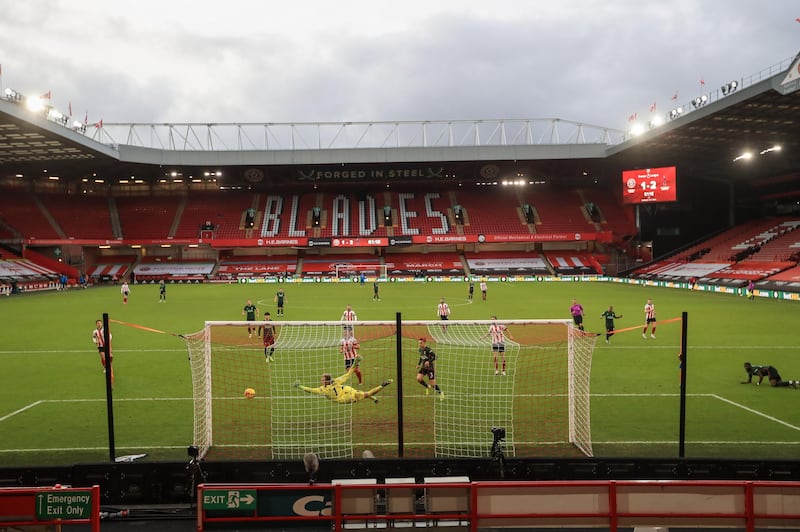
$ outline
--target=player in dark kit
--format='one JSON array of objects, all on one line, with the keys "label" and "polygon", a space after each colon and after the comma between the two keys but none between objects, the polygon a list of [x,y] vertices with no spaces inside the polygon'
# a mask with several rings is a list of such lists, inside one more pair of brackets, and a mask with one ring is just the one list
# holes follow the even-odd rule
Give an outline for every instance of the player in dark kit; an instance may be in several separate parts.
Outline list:
[{"label": "player in dark kit", "polygon": [[609,306],[608,310],[604,311],[600,316],[605,319],[606,332],[606,336],[605,340],[607,344],[610,343],[610,337],[614,335],[615,326],[614,323],[614,319],[622,318],[622,315],[616,315],[613,309],[613,306]]},{"label": "player in dark kit", "polygon": [[[425,394],[428,395],[431,387],[440,394],[440,400],[444,400],[444,393],[436,383],[435,378],[435,369],[434,365],[436,358],[436,354],[431,348],[427,346],[425,338],[419,338],[419,360],[416,367],[417,371],[416,381],[426,389]],[[423,381],[426,376],[428,380],[428,384]]]},{"label": "player in dark kit", "polygon": [[373,296],[372,300],[375,301],[380,301],[379,292],[379,284],[377,280],[373,282]]},{"label": "player in dark kit", "polygon": [[286,298],[285,294],[282,288],[279,288],[274,298],[277,305],[277,316],[282,317],[284,314],[284,306]]},{"label": "player in dark kit", "polygon": [[759,377],[755,385],[760,385],[765,376],[772,387],[791,387],[797,389],[799,381],[795,380],[783,381],[777,369],[770,365],[753,365],[748,362],[744,362],[744,368],[748,376],[747,380],[742,382],[742,384],[750,384],[754,376]]},{"label": "player in dark kit", "polygon": [[275,327],[270,323],[271,319],[271,315],[269,312],[265,312],[264,317],[264,321],[267,322],[263,327],[259,327],[259,334],[263,333],[264,354],[267,362],[273,362],[274,360],[273,355],[275,350],[274,346],[275,342]]},{"label": "player in dark kit", "polygon": [[469,281],[468,294],[468,300],[471,301],[473,300],[474,292],[475,285],[473,281]]},{"label": "player in dark kit", "polygon": [[[250,322],[254,322],[256,319],[257,306],[253,305],[251,300],[249,298],[246,304],[243,308],[242,315],[246,315],[246,321]],[[257,328],[248,324],[248,337],[252,339],[252,334],[255,329],[257,334]]]}]

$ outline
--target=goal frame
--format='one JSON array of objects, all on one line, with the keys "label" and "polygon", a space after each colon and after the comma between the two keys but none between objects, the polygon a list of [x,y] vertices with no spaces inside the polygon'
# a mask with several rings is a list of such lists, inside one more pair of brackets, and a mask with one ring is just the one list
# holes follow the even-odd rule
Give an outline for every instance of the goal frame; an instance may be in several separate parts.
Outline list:
[{"label": "goal frame", "polygon": [[[448,326],[463,324],[486,326],[496,322],[507,326],[540,324],[547,325],[565,325],[566,334],[567,351],[568,405],[567,428],[569,442],[576,447],[586,456],[593,456],[591,436],[589,382],[594,345],[592,344],[588,357],[588,369],[583,375],[578,367],[575,342],[577,336],[597,336],[577,329],[571,319],[513,319],[509,320],[447,320]],[[213,388],[211,331],[213,327],[226,326],[242,327],[272,325],[308,327],[317,326],[342,326],[342,321],[280,321],[267,322],[263,321],[206,321],[202,330],[189,336],[198,338],[202,336],[202,371],[195,371],[195,361],[190,350],[190,363],[192,367],[193,429],[193,445],[199,448],[200,457],[204,457],[213,446],[214,441],[213,426]],[[399,339],[402,335],[402,327],[407,326],[439,327],[443,323],[439,320],[402,320],[399,312],[396,321],[356,321],[351,324],[356,327],[371,326],[397,326],[395,336]],[[579,424],[583,426],[588,438],[582,437],[578,428]],[[398,341],[396,357],[402,357],[401,348]],[[585,399],[581,401],[576,400],[579,394]]]},{"label": "goal frame", "polygon": [[378,271],[378,279],[388,279],[388,266],[385,264],[362,264],[339,263],[335,265],[335,276],[338,280],[351,274],[365,272]]}]

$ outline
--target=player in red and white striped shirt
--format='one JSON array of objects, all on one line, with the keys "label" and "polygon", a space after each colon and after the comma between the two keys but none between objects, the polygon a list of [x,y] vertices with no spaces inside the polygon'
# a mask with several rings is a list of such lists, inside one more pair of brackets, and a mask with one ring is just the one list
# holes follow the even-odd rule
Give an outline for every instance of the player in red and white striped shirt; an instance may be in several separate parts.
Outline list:
[{"label": "player in red and white striped shirt", "polygon": [[362,384],[363,380],[359,365],[356,362],[360,345],[358,341],[353,334],[352,330],[345,329],[344,336],[340,341],[340,351],[343,355],[345,364],[345,370],[349,371],[351,367],[355,365],[353,372],[358,377],[358,384]]},{"label": "player in red and white striped shirt", "polygon": [[[449,305],[445,302],[445,298],[442,297],[437,307],[437,312],[440,320],[445,321],[449,319],[450,313],[450,309]],[[447,326],[443,324],[441,329],[446,330]]]},{"label": "player in red and white striped shirt", "polygon": [[650,337],[654,339],[656,338],[655,334],[656,330],[656,316],[655,307],[652,301],[652,299],[648,299],[646,304],[644,307],[645,320],[646,322],[642,333],[642,337],[645,338],[647,337],[647,332],[650,325],[652,324],[651,332]]},{"label": "player in red and white striped shirt", "polygon": [[[100,360],[105,372],[106,365],[105,350],[105,333],[102,320],[96,320],[96,327],[92,333],[92,340],[96,346],[100,356]],[[111,334],[109,334],[109,361],[113,360],[113,355],[110,344]],[[114,382],[114,377],[113,368],[112,366],[110,375],[112,386]]]},{"label": "player in red and white striped shirt", "polygon": [[349,303],[343,313],[340,321],[343,323],[343,330],[353,332],[353,322],[357,321],[357,317],[355,312]]},{"label": "player in red and white striped shirt", "polygon": [[495,370],[495,375],[499,375],[498,356],[500,356],[502,363],[502,375],[506,377],[505,340],[506,336],[513,341],[513,337],[504,324],[498,324],[496,316],[491,317],[492,322],[487,333],[482,337],[491,337],[492,345],[493,358]]}]

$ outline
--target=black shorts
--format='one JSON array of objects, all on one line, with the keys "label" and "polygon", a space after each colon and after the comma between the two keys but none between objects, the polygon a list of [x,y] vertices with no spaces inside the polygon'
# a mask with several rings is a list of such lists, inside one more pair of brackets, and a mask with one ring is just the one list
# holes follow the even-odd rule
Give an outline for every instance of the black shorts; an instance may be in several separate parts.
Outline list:
[{"label": "black shorts", "polygon": [[646,320],[646,324],[648,324],[653,323],[657,321],[656,318],[647,318]]},{"label": "black shorts", "polygon": [[782,380],[780,375],[776,368],[770,366],[767,368],[768,372],[768,378],[771,382],[772,381],[774,380],[779,382]]},{"label": "black shorts", "polygon": [[577,325],[581,325],[583,321],[583,316],[581,315],[574,315],[573,318],[575,324]]},{"label": "black shorts", "polygon": [[444,315],[440,315],[440,319],[443,320],[448,320],[449,318],[448,316]]},{"label": "black shorts", "polygon": [[418,370],[418,374],[422,375],[432,380],[435,379],[435,372],[433,367],[428,367],[430,368],[420,368],[420,370]]},{"label": "black shorts", "polygon": [[504,352],[505,350],[505,344],[503,343],[493,343],[492,346],[492,350],[495,352]]}]

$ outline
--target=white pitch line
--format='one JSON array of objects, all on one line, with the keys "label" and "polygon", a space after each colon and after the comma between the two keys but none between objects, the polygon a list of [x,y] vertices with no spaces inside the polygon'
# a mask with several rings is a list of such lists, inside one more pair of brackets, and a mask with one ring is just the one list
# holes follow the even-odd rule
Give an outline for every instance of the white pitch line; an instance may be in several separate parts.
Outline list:
[{"label": "white pitch line", "polygon": [[791,424],[774,417],[741,404],[722,397],[715,394],[710,394],[715,398],[722,401],[734,406],[738,407],[744,410],[780,424],[797,431],[800,431],[800,427]]},{"label": "white pitch line", "polygon": [[[800,441],[714,441],[692,440],[686,440],[686,444],[699,445],[786,445],[800,445]],[[632,445],[655,444],[679,444],[678,440],[642,440],[640,441],[592,441],[592,445]]]},{"label": "white pitch line", "polygon": [[[9,453],[60,452],[95,451],[107,451],[109,447],[71,447],[49,448],[6,449],[0,449],[0,454]],[[145,445],[131,446],[121,446],[117,445],[114,449],[121,450],[125,450],[138,451],[145,447],[148,451],[157,450],[186,449],[186,445],[164,446]]]},{"label": "white pitch line", "polygon": [[[800,350],[800,345],[764,345],[748,346],[708,345],[688,345],[689,353],[693,350],[729,350],[733,349],[750,350],[765,350],[769,349],[782,350]],[[598,343],[597,348],[602,349],[622,349],[620,350],[634,349],[641,350],[643,345],[617,345],[613,343],[605,347]],[[654,345],[644,341],[641,342],[646,345],[647,349],[675,349],[680,347],[679,345],[665,344]]]},{"label": "white pitch line", "polygon": [[42,403],[44,401],[36,401],[25,406],[0,418],[0,422],[1,422],[27,410]]},{"label": "white pitch line", "polygon": [[[92,399],[88,398],[82,399],[57,399],[51,400],[49,399],[39,400],[29,404],[13,412],[8,413],[4,416],[0,417],[0,423],[15,416],[36,406],[47,403],[78,403],[101,402],[105,402],[108,400],[104,398],[96,398]],[[184,401],[191,400],[191,397],[183,397],[179,398],[124,398],[114,399],[114,402],[150,401]]]}]

